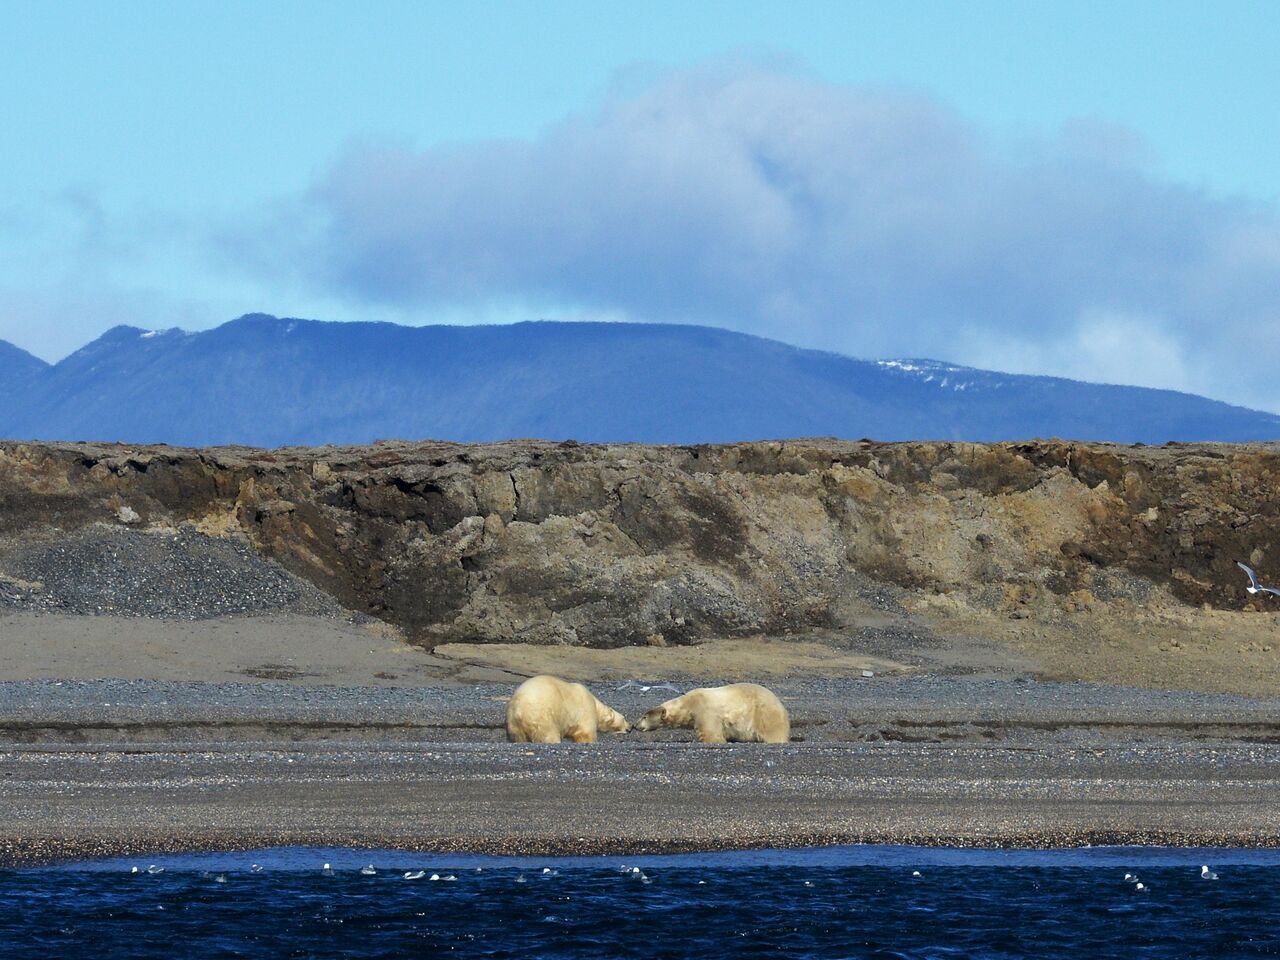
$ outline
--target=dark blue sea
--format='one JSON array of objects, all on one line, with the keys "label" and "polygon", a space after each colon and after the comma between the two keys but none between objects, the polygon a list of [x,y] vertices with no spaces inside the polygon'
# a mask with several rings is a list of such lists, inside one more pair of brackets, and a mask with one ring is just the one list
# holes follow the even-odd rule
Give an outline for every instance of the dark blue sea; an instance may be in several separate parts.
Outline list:
[{"label": "dark blue sea", "polygon": [[[535,957],[1056,958],[1231,958],[1280,956],[1280,853],[1269,851],[1112,848],[1040,852],[998,852],[891,847],[845,847],[812,850],[669,856],[524,859],[331,849],[295,849],[105,860],[46,868],[0,871],[0,957],[192,957]],[[1218,879],[1202,879],[1200,866],[1207,864]]]}]

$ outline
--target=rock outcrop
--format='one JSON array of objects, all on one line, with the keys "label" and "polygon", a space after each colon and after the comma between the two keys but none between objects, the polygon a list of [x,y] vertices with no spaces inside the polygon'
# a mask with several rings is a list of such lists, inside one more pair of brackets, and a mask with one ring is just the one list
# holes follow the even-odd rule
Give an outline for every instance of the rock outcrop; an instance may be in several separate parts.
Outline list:
[{"label": "rock outcrop", "polygon": [[356,609],[394,623],[416,642],[520,642],[608,647],[835,628],[888,592],[920,604],[960,604],[1005,620],[1030,615],[1064,619],[1109,604],[1139,604],[1154,596],[1167,606],[1240,608],[1250,602],[1234,562],[1243,558],[1264,573],[1280,574],[1280,445],[1201,445],[1148,448],[1046,441],[1004,444],[844,442],[805,440],[720,446],[591,446],[527,441],[480,446],[391,442],[356,448],[202,449],[100,445],[0,443],[0,548],[53,539],[101,524],[161,532],[188,526],[206,534],[237,538]]}]

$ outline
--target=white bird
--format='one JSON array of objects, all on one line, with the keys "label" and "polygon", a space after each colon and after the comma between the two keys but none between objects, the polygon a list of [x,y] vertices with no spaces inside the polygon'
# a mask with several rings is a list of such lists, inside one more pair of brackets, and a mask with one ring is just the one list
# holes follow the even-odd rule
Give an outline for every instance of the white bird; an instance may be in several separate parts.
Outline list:
[{"label": "white bird", "polygon": [[416,871],[408,871],[403,874],[403,879],[408,880],[415,880],[423,878],[425,875],[425,870],[418,870]]},{"label": "white bird", "polygon": [[519,875],[516,879],[515,882],[519,883],[523,883],[527,882],[523,875]]},{"label": "white bird", "polygon": [[135,874],[139,873],[139,869],[136,865],[131,868],[130,874]]},{"label": "white bird", "polygon": [[1128,882],[1137,882],[1139,878],[1135,875],[1127,872],[1124,876],[1124,880]]},{"label": "white bird", "polygon": [[260,864],[253,863],[250,868],[251,872],[256,873],[262,872],[263,868]]},{"label": "white bird", "polygon": [[214,882],[222,884],[225,884],[227,881],[225,874],[219,874],[214,877]]},{"label": "white bird", "polygon": [[367,866],[363,867],[359,871],[361,875],[370,876],[376,875],[377,871],[373,864],[368,864]]},{"label": "white bird", "polygon": [[620,691],[631,688],[639,689],[642,693],[654,690],[669,690],[676,693],[680,692],[678,688],[669,683],[663,683],[648,685],[644,685],[635,680],[629,680],[615,688]]},{"label": "white bird", "polygon": [[334,876],[334,871],[329,863],[324,863],[322,870],[322,875],[327,876]]},{"label": "white bird", "polygon": [[809,880],[805,880],[804,882],[804,886],[807,887],[812,887],[814,886],[813,882]]},{"label": "white bird", "polygon": [[1210,868],[1206,865],[1202,865],[1200,875],[1203,880],[1215,880],[1219,879],[1217,873],[1210,870]]},{"label": "white bird", "polygon": [[148,867],[146,872],[149,874],[158,874],[163,873],[165,868],[154,864],[153,864]]},{"label": "white bird", "polygon": [[443,879],[445,882],[456,881],[457,877],[451,874],[450,875],[446,875]]},{"label": "white bird", "polygon": [[1246,591],[1251,595],[1262,592],[1280,596],[1280,589],[1262,585],[1257,576],[1254,570],[1242,562],[1237,561],[1237,566],[1241,568],[1249,578],[1250,584],[1246,587]]},{"label": "white bird", "polygon": [[1135,886],[1135,891],[1142,892],[1148,892],[1149,888],[1145,884],[1138,882]]},{"label": "white bird", "polygon": [[920,871],[917,870],[912,872],[912,877],[916,878],[920,878],[922,876],[920,872]]},{"label": "white bird", "polygon": [[434,873],[428,878],[432,881],[438,881],[441,879],[439,875]]}]

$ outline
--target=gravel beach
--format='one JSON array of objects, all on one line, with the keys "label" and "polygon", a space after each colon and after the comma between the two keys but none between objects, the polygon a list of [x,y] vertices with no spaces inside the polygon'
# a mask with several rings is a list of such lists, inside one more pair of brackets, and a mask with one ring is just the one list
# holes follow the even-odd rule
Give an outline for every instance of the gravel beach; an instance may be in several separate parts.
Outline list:
[{"label": "gravel beach", "polygon": [[[1067,683],[912,677],[773,682],[793,713],[798,741],[784,746],[698,744],[687,731],[609,736],[593,745],[518,745],[505,743],[501,723],[510,684],[367,687],[310,686],[287,682],[21,681],[0,683],[0,862],[8,866],[114,854],[306,844],[508,853],[622,853],[864,842],[1037,847],[1111,843],[1167,843],[1203,846],[1280,845],[1280,701]],[[595,692],[632,718],[671,693],[596,683]]]}]

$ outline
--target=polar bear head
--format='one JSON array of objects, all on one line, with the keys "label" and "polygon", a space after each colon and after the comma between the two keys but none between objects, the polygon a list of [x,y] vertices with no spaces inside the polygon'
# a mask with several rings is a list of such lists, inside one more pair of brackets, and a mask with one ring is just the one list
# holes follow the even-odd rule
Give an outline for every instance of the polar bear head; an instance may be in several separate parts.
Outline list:
[{"label": "polar bear head", "polygon": [[597,726],[599,730],[613,732],[625,733],[630,731],[631,725],[622,714],[597,701]]},{"label": "polar bear head", "polygon": [[669,700],[645,713],[635,725],[635,729],[639,731],[649,731],[665,727],[678,727],[687,726],[691,723],[692,718],[687,695]]},{"label": "polar bear head", "polygon": [[635,725],[636,731],[646,732],[657,729],[665,725],[664,706],[659,706],[648,711],[639,719]]}]

